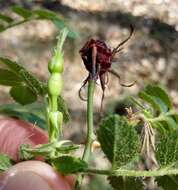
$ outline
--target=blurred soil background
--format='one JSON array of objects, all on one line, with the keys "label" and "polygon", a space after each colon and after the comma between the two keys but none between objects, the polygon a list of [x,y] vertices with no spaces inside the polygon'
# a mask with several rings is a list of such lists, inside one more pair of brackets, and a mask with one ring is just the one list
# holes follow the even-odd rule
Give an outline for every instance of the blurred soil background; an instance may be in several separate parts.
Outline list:
[{"label": "blurred soil background", "polygon": [[[117,111],[122,111],[117,103],[121,101],[129,95],[136,95],[143,86],[148,83],[159,83],[165,86],[173,100],[174,104],[178,109],[178,0],[87,0],[61,0],[57,1],[49,0],[0,0],[0,9],[1,13],[13,14],[10,11],[10,6],[15,5],[19,5],[29,9],[44,8],[54,11],[65,18],[73,30],[79,33],[78,38],[74,39],[68,39],[65,45],[65,59],[64,86],[63,95],[69,107],[71,115],[71,121],[65,127],[65,135],[77,142],[83,142],[85,138],[86,118],[86,102],[81,101],[78,96],[78,91],[82,84],[83,80],[88,76],[78,52],[87,40],[91,38],[98,38],[106,41],[109,47],[113,48],[129,35],[130,23],[134,26],[135,31],[131,39],[124,46],[124,50],[118,54],[116,59],[112,66],[120,74],[122,82],[129,83],[137,80],[137,82],[133,87],[127,88],[121,87],[113,76],[109,76],[109,82],[106,91],[106,97],[104,101],[104,112]],[[58,32],[55,26],[49,21],[32,21],[10,29],[0,34],[0,55],[7,56],[16,61],[22,64],[41,79],[46,80],[48,76],[47,65],[56,41],[56,37]],[[13,101],[8,94],[9,88],[0,86],[0,104],[9,103]],[[103,184],[103,180],[99,178],[95,178],[90,184],[89,189],[98,189],[96,184],[100,184],[99,187],[105,189],[111,189]],[[102,92],[98,85],[95,95],[95,108],[97,114],[99,111]],[[104,162],[103,167],[107,164]],[[95,153],[100,155],[100,152]]]}]

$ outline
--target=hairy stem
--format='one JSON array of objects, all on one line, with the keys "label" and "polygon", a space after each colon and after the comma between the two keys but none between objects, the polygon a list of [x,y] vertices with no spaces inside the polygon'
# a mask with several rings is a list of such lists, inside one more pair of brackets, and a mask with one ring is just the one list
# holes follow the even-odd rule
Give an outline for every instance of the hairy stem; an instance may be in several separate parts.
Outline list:
[{"label": "hairy stem", "polygon": [[84,152],[83,157],[82,159],[87,162],[88,162],[90,155],[91,151],[91,147],[94,136],[93,129],[93,97],[95,86],[95,81],[93,80],[89,80],[88,85],[88,92],[87,109],[87,144],[86,144]]},{"label": "hairy stem", "polygon": [[150,119],[146,118],[147,121],[154,123],[154,122],[163,121],[165,120],[165,117],[170,116],[175,114],[177,113],[173,110],[168,112],[167,113],[161,114],[157,117],[153,118],[148,118]]},{"label": "hairy stem", "polygon": [[[95,82],[94,80],[90,80],[89,79],[88,84],[87,107],[87,142],[84,151],[82,159],[87,162],[88,162],[90,157],[91,151],[92,141],[94,140],[93,123],[93,98],[95,86]],[[82,175],[79,175],[76,182],[75,187],[76,190],[80,190],[81,188],[82,181],[83,177]]]},{"label": "hairy stem", "polygon": [[88,174],[95,174],[102,175],[113,176],[134,177],[157,177],[167,175],[177,175],[178,173],[178,169],[164,169],[164,168],[162,169],[146,171],[142,171],[138,170],[139,171],[133,170],[125,170],[121,169],[115,170],[111,171],[113,170],[102,170],[89,168],[84,171],[81,173]]}]

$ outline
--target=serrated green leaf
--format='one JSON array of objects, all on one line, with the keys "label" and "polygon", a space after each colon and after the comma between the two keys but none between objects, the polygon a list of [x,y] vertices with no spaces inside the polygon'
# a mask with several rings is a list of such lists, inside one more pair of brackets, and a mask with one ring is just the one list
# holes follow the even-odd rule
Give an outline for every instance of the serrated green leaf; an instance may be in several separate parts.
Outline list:
[{"label": "serrated green leaf", "polygon": [[134,127],[128,123],[127,118],[116,115],[112,115],[102,121],[99,128],[97,132],[97,136],[100,143],[101,143],[101,147],[103,151],[112,164],[114,168],[118,168],[127,164],[133,160],[138,156],[140,147],[140,142],[139,137]]},{"label": "serrated green leaf", "polygon": [[11,96],[14,100],[22,105],[30,104],[36,101],[37,97],[36,94],[34,94],[31,90],[31,89],[26,86],[18,85],[20,86],[13,86],[10,91],[10,94]]},{"label": "serrated green leaf", "polygon": [[62,96],[59,96],[58,99],[58,110],[63,113],[63,120],[66,124],[70,119],[70,116],[68,108],[66,103]]},{"label": "serrated green leaf", "polygon": [[40,81],[27,71],[24,67],[19,64],[15,62],[10,60],[10,59],[2,57],[0,57],[0,63],[6,65],[10,70],[14,72],[20,77],[21,77],[26,84],[32,91],[38,95],[44,96],[44,86]]},{"label": "serrated green leaf", "polygon": [[168,116],[164,118],[165,123],[166,122],[170,129],[178,129],[178,123],[175,121],[173,117],[169,116]]},{"label": "serrated green leaf", "polygon": [[6,171],[8,169],[13,165],[13,163],[9,156],[5,154],[0,153],[0,172]]},{"label": "serrated green leaf", "polygon": [[35,77],[27,71],[25,70],[26,69],[22,70],[18,73],[21,74],[22,77],[27,86],[37,95],[39,95],[43,97],[45,94],[45,88],[42,82],[41,82]]},{"label": "serrated green leaf", "polygon": [[20,160],[27,160],[35,158],[37,156],[43,156],[45,158],[49,157],[49,155],[55,151],[54,143],[49,143],[47,144],[38,145],[34,148],[33,149],[30,145],[26,144],[22,144],[20,147],[19,156]]},{"label": "serrated green leaf", "polygon": [[43,19],[54,19],[59,17],[57,14],[51,11],[43,9],[37,9],[39,10],[34,10],[33,13],[34,13],[39,16],[38,17],[38,18]]},{"label": "serrated green leaf", "polygon": [[165,91],[160,87],[158,86],[148,85],[144,90],[139,93],[139,97],[150,104],[151,105],[152,105],[154,109],[158,110],[160,113],[164,113],[168,111],[172,108],[172,103],[169,97]]},{"label": "serrated green leaf", "polygon": [[20,147],[20,149],[18,153],[19,157],[19,158],[21,161],[34,159],[35,158],[34,154],[33,154],[30,152],[26,151],[26,149],[31,148],[30,145],[24,144],[23,143]]},{"label": "serrated green leaf", "polygon": [[41,144],[34,147],[36,148],[31,147],[30,145],[26,145],[26,144],[21,145],[20,150],[20,159],[22,160],[26,160],[31,159],[37,156],[43,156],[43,158],[50,161],[55,160],[61,156],[68,154],[78,149],[79,147],[79,146],[72,143],[72,142],[68,140],[64,140],[62,141],[52,142],[45,144]]},{"label": "serrated green leaf", "polygon": [[178,190],[178,175],[174,175],[176,176],[165,176],[157,177],[156,179],[158,186],[163,188],[163,190]]},{"label": "serrated green leaf", "polygon": [[21,16],[25,19],[26,19],[32,16],[32,11],[29,10],[18,6],[13,6],[12,9],[12,11]]},{"label": "serrated green leaf", "polygon": [[144,114],[145,119],[149,121],[151,125],[164,133],[164,132],[168,132],[168,131],[177,129],[178,127],[178,121],[176,117],[177,113],[173,108],[171,100],[168,95],[162,88],[158,86],[148,85],[146,88],[139,93],[139,97],[147,103],[151,105],[149,107],[148,109],[151,110],[152,114],[147,115],[145,111],[146,109],[143,109],[142,113]]},{"label": "serrated green leaf", "polygon": [[17,85],[21,84],[22,80],[20,77],[13,72],[9,71],[10,70],[2,69],[0,67],[0,85],[11,86]]},{"label": "serrated green leaf", "polygon": [[4,64],[12,71],[17,73],[22,69],[23,69],[25,68],[21,66],[15,62],[10,60],[10,59],[4,57],[0,57],[1,65],[3,63]]},{"label": "serrated green leaf", "polygon": [[166,112],[167,110],[167,108],[159,98],[157,97],[152,96],[143,91],[142,90],[139,94],[139,97],[151,105],[152,107],[160,112]]},{"label": "serrated green leaf", "polygon": [[52,163],[56,170],[63,174],[69,174],[74,173],[81,172],[88,168],[88,167],[87,163],[82,160],[79,158],[74,157],[70,156],[62,156],[54,160],[52,160]]},{"label": "serrated green leaf", "polygon": [[163,167],[163,166],[174,165],[178,164],[178,130],[173,130],[175,131],[171,131],[163,134],[161,133],[160,132],[157,136],[156,147],[156,158],[159,164],[159,165]]},{"label": "serrated green leaf", "polygon": [[172,102],[169,97],[165,90],[161,87],[159,86],[148,85],[146,88],[146,92],[151,95],[154,96],[159,97],[164,103],[168,108],[169,109],[173,108],[172,107]]},{"label": "serrated green leaf", "polygon": [[144,190],[144,186],[142,182],[139,178],[131,177],[121,177],[111,176],[109,177],[108,178],[109,182],[114,189],[117,190]]},{"label": "serrated green leaf", "polygon": [[8,23],[14,22],[12,21],[14,20],[10,17],[6,15],[2,14],[0,14],[0,20],[4,21]]}]

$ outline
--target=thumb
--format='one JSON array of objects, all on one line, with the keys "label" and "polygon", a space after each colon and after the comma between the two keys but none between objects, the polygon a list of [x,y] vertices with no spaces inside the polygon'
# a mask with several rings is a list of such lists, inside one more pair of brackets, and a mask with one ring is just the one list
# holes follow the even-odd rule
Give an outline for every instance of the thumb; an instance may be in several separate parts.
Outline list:
[{"label": "thumb", "polygon": [[39,161],[24,161],[26,162],[21,162],[13,166],[8,170],[5,172],[0,176],[0,189],[3,190],[54,190],[70,190],[72,189],[68,181],[61,175],[57,172],[49,165],[43,162]]},{"label": "thumb", "polygon": [[48,143],[48,137],[47,133],[38,127],[28,122],[16,119],[8,118],[4,118],[6,119],[0,119],[0,153],[4,153],[9,155],[13,160],[17,161],[18,159],[18,152],[21,144],[29,144],[33,146],[33,145],[42,144]]},{"label": "thumb", "polygon": [[[44,189],[42,190],[69,190],[73,189],[75,181],[75,176],[69,176],[63,177],[58,173],[49,165],[43,162],[37,161],[25,161],[27,162],[22,162],[15,165],[6,172],[0,175],[0,190],[24,190],[22,189],[29,190],[35,190],[35,189],[39,190]],[[0,119],[0,153],[4,153],[9,155],[14,160],[18,161],[18,154],[19,148],[21,144],[29,144],[34,145],[48,143],[48,136],[46,132],[39,128],[27,122],[15,119],[9,118],[4,119]],[[51,184],[53,184],[52,189],[51,188]]]}]

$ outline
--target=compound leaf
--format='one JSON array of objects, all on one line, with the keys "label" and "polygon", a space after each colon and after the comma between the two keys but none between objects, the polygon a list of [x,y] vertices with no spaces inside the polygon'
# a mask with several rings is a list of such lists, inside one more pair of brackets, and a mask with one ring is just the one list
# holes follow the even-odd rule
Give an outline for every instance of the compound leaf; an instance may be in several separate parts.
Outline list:
[{"label": "compound leaf", "polygon": [[43,96],[44,94],[44,87],[42,83],[35,77],[31,74],[21,65],[15,62],[10,60],[10,59],[2,57],[0,57],[0,63],[2,63],[8,67],[11,71],[16,73],[21,79],[22,77],[23,82],[25,82],[27,87],[31,89],[31,91],[32,91],[38,95],[39,95]]},{"label": "compound leaf", "polygon": [[32,16],[32,11],[29,10],[18,6],[13,6],[12,9],[12,11],[21,16],[25,19],[26,19]]}]

